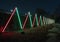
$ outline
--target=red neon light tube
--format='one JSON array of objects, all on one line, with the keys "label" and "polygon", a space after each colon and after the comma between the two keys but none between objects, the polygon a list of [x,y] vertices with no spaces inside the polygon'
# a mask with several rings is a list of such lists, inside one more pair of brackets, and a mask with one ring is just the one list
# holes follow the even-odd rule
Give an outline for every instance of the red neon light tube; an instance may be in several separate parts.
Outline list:
[{"label": "red neon light tube", "polygon": [[34,18],[32,26],[33,28],[35,21],[35,15]]},{"label": "red neon light tube", "polygon": [[3,30],[1,31],[4,32],[8,25],[13,16],[15,12],[15,8],[11,15],[6,24]]},{"label": "red neon light tube", "polygon": [[27,15],[23,25],[23,30],[26,24],[28,19],[28,15]]}]

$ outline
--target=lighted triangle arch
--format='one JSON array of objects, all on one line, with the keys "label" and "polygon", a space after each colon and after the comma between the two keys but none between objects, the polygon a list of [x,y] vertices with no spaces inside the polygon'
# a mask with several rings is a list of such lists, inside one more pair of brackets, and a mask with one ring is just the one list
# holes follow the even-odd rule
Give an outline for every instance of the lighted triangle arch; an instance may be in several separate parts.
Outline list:
[{"label": "lighted triangle arch", "polygon": [[20,27],[22,30],[22,26],[20,18],[17,7],[15,7],[11,15],[5,25],[2,31],[3,32],[4,32],[12,18],[15,12],[16,12],[18,17]]}]

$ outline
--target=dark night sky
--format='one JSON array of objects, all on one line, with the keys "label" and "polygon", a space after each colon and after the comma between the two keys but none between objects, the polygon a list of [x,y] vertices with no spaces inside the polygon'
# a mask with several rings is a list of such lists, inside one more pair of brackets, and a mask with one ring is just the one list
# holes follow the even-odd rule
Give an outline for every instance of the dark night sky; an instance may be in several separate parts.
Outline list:
[{"label": "dark night sky", "polygon": [[30,11],[32,12],[30,13],[35,13],[33,12],[37,9],[35,8],[41,8],[47,11],[48,12],[52,13],[55,9],[60,3],[60,0],[0,0],[0,9],[8,10],[9,11],[15,7],[13,6],[17,6],[18,7],[20,12],[23,13]]}]

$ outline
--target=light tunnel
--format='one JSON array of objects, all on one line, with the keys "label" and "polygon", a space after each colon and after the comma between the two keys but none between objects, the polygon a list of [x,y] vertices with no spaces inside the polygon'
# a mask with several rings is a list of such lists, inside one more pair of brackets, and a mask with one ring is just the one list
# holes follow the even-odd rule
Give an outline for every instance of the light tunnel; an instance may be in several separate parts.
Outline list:
[{"label": "light tunnel", "polygon": [[[5,32],[6,29],[6,30],[12,18],[13,19],[14,16],[16,14],[16,19],[19,19],[15,21],[18,21],[18,25],[19,25],[20,30],[23,30],[28,28],[30,29],[30,28],[34,28],[34,25],[35,27],[42,26],[42,25],[51,24],[54,23],[56,21],[53,20],[40,15],[38,18],[37,14],[35,14],[34,16],[33,15],[31,15],[31,13],[29,12],[27,13],[27,15],[24,17],[24,20],[23,17],[20,16],[18,9],[16,6],[11,14],[11,15],[2,30],[2,32]],[[23,20],[22,20],[23,19]],[[28,26],[28,27],[27,27]]]}]

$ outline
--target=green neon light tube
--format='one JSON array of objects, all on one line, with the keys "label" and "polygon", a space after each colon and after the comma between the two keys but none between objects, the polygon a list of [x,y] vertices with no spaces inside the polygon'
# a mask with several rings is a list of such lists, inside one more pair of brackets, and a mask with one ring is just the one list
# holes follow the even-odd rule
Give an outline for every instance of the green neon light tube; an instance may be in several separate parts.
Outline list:
[{"label": "green neon light tube", "polygon": [[39,26],[37,14],[35,14],[37,26]]},{"label": "green neon light tube", "polygon": [[17,7],[16,8],[16,12],[18,17],[20,28],[23,29],[22,26],[21,20],[19,14]]},{"label": "green neon light tube", "polygon": [[43,25],[42,21],[42,17],[40,16],[41,27]]},{"label": "green neon light tube", "polygon": [[32,29],[32,19],[29,11],[28,13],[30,21],[30,25]]}]

